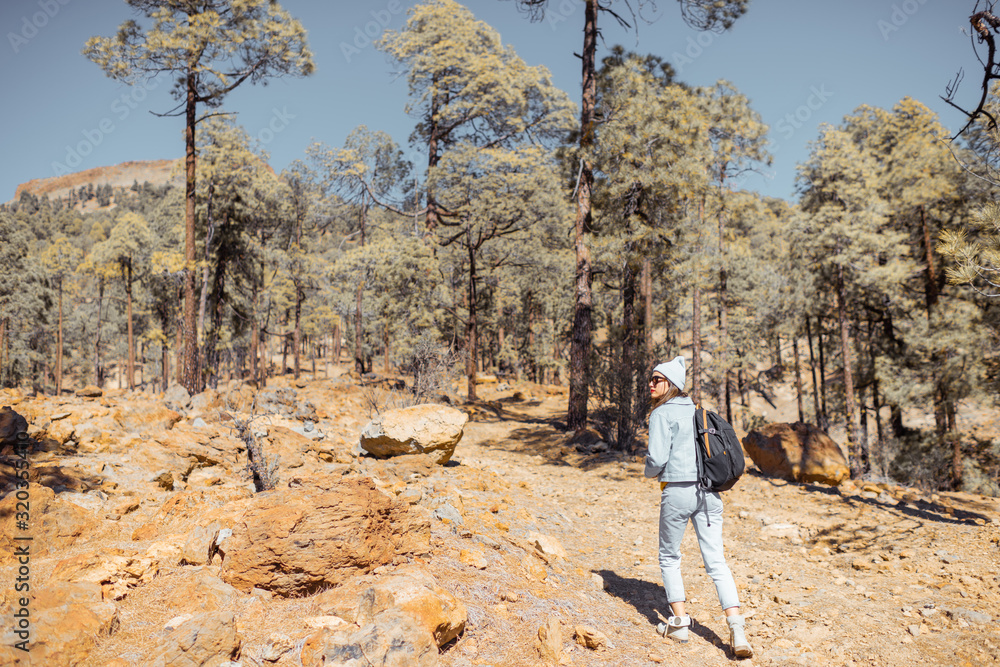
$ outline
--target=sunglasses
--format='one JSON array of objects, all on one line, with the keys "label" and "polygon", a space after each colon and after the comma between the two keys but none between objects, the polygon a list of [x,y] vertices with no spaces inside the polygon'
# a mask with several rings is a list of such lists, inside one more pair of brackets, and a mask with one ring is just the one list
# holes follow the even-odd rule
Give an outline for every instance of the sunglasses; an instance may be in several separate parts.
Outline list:
[{"label": "sunglasses", "polygon": [[655,388],[659,383],[667,381],[667,378],[659,376],[654,376],[649,379],[649,384]]}]

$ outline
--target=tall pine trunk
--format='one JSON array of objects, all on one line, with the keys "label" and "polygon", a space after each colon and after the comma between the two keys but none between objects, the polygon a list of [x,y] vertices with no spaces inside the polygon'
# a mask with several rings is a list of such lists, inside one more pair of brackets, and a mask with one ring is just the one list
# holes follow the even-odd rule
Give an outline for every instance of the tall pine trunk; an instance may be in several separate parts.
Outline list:
[{"label": "tall pine trunk", "polygon": [[[570,380],[567,422],[569,429],[580,430],[586,427],[590,377],[590,353],[593,323],[592,317],[591,263],[589,251],[585,243],[585,234],[590,225],[593,176],[591,163],[581,156],[580,174],[577,184],[577,203],[574,227],[576,259],[574,317],[570,358]],[[582,85],[581,128],[579,144],[581,153],[585,153],[594,142],[594,113],[596,102],[596,57],[598,0],[585,0],[585,23],[582,56]]]},{"label": "tall pine trunk", "polygon": [[857,411],[855,400],[854,380],[851,359],[851,350],[848,318],[847,320],[845,287],[843,279],[843,269],[838,266],[836,281],[836,293],[843,365],[848,444],[851,474],[852,478],[858,479],[862,475],[860,444],[857,422]]},{"label": "tall pine trunk", "polygon": [[63,350],[63,280],[61,276],[58,279],[58,316],[57,339],[56,361],[55,370],[55,390],[56,396],[61,396],[62,390],[62,372]]},{"label": "tall pine trunk", "polygon": [[930,228],[926,218],[925,208],[921,204],[918,208],[920,215],[926,263],[927,263],[925,275],[925,301],[927,316],[930,319],[933,308],[938,298],[938,281],[934,258],[934,248]]},{"label": "tall pine trunk", "polygon": [[252,316],[250,326],[250,372],[251,380],[258,389],[260,387],[259,380],[259,349],[260,345],[259,316],[259,288],[254,284],[252,296]]},{"label": "tall pine trunk", "polygon": [[[438,112],[441,102],[438,84],[439,73],[434,73],[433,78],[433,91],[431,99],[431,105],[428,116],[428,174],[432,171],[440,159],[440,150],[441,130],[438,124]],[[427,202],[425,218],[425,225],[427,230],[432,232],[438,226],[440,219],[436,200],[428,180],[426,196]],[[415,197],[417,196],[415,183]]]},{"label": "tall pine trunk", "polygon": [[468,401],[477,401],[476,388],[476,370],[478,351],[477,308],[475,250],[471,236],[471,230],[467,229],[467,247],[469,255],[469,280],[467,288],[468,310],[468,317],[466,329],[466,343],[467,347],[466,366]]},{"label": "tall pine trunk", "polygon": [[[212,292],[214,306],[212,310],[211,327],[211,335],[205,335],[206,359],[207,367],[210,371],[210,382],[213,389],[217,388],[220,375],[221,356],[218,347],[218,343],[222,327],[222,323],[225,300],[224,296],[225,284],[225,278],[229,257],[224,245],[220,249],[217,259],[213,281]],[[224,225],[227,218],[224,217]]]},{"label": "tall pine trunk", "polygon": [[383,372],[387,375],[390,371],[390,343],[388,321],[383,321],[383,348],[384,352],[383,363]]},{"label": "tall pine trunk", "polygon": [[817,342],[819,358],[819,372],[821,408],[822,419],[819,427],[825,431],[829,431],[829,418],[827,409],[826,390],[826,376],[825,357],[823,339],[823,322],[822,318],[818,318],[817,323]]},{"label": "tall pine trunk", "polygon": [[955,431],[955,411],[953,403],[947,402],[947,418],[952,447],[952,472],[953,478],[952,483],[955,490],[962,490],[963,480],[964,475],[963,458],[960,435]]},{"label": "tall pine trunk", "polygon": [[8,318],[0,317],[0,387],[4,386],[3,380],[7,357],[5,349],[7,338],[7,328]]},{"label": "tall pine trunk", "polygon": [[[692,317],[692,358],[691,369],[692,387],[691,394],[693,401],[697,404],[700,400],[701,362],[701,303],[700,276],[696,266],[693,284],[692,303],[693,312]],[[704,224],[704,208],[705,200],[703,196],[699,202],[698,214],[699,218],[699,236]]]},{"label": "tall pine trunk", "polygon": [[881,417],[881,402],[878,376],[875,369],[876,359],[876,347],[872,342],[872,334],[873,322],[869,321],[869,347],[870,363],[872,371],[872,390],[874,415],[876,426],[876,439],[871,460],[873,467],[877,465],[877,470],[880,477],[884,477],[887,473],[886,456],[886,446],[884,428]]},{"label": "tall pine trunk", "polygon": [[296,285],[296,299],[294,309],[293,353],[293,367],[294,379],[299,379],[301,366],[301,307],[304,300],[304,295],[302,289]]},{"label": "tall pine trunk", "polygon": [[692,301],[692,353],[691,376],[692,383],[691,396],[696,405],[700,400],[701,353],[701,294],[696,275],[694,287],[693,288]]},{"label": "tall pine trunk", "polygon": [[643,327],[642,325],[645,359],[645,364],[652,362],[654,348],[653,335],[652,277],[651,261],[648,257],[644,257],[642,261],[641,278],[640,280],[642,288],[641,292],[643,301]]},{"label": "tall pine trunk", "polygon": [[135,347],[133,325],[132,272],[131,259],[126,263],[125,270],[126,274],[125,279],[126,296],[127,318],[127,372],[126,376],[129,389],[134,389]]},{"label": "tall pine trunk", "polygon": [[196,159],[195,129],[196,121],[196,73],[189,69],[186,81],[185,180],[185,253],[184,288],[183,344],[183,375],[181,383],[192,395],[200,391],[198,367],[196,294],[195,273],[196,249],[195,245]]},{"label": "tall pine trunk", "polygon": [[[197,330],[204,336],[206,311],[209,288],[211,244],[215,229],[213,214],[213,205],[214,183],[209,182],[206,206],[206,215],[207,233],[204,248],[204,265],[202,271],[202,287],[199,302]],[[207,352],[203,350],[203,357],[207,356]]]},{"label": "tall pine trunk", "polygon": [[805,318],[805,323],[807,338],[813,394],[815,425],[821,429],[821,413],[819,398],[819,391],[814,353],[813,339],[811,330],[810,319],[807,314]]},{"label": "tall pine trunk", "polygon": [[[365,284],[364,275],[358,284],[356,292],[355,323],[355,370],[359,375],[365,372],[363,344],[362,303]],[[363,248],[365,244],[366,226],[367,218],[368,204],[367,199],[361,204],[360,217],[360,247]]]},{"label": "tall pine trunk", "polygon": [[728,300],[726,254],[725,244],[724,189],[725,172],[723,165],[720,170],[718,229],[719,274],[719,327],[718,356],[720,371],[719,404],[719,412],[724,412],[727,421],[732,422],[731,398],[730,389],[730,365],[728,357]]},{"label": "tall pine trunk", "polygon": [[161,365],[162,389],[164,392],[168,388],[169,382],[169,348],[164,337],[161,343]]},{"label": "tall pine trunk", "polygon": [[619,450],[625,451],[630,447],[632,438],[632,418],[635,354],[636,350],[635,309],[636,274],[630,261],[626,260],[623,267],[622,284],[622,303],[623,301],[621,356],[617,377],[619,404],[617,431],[617,443]]},{"label": "tall pine trunk", "polygon": [[[861,471],[863,475],[867,475],[871,471],[870,458],[870,450],[868,430],[867,393],[867,376],[864,372],[864,362],[866,356],[862,347],[861,325],[857,322],[855,329],[858,333],[854,340],[856,356],[858,360],[858,370],[862,375],[857,379],[856,388],[859,410],[859,447]],[[870,343],[871,332],[869,327],[868,338]],[[874,375],[874,368],[871,373]]]},{"label": "tall pine trunk", "polygon": [[98,277],[98,300],[97,325],[94,346],[94,385],[100,388],[103,388],[103,375],[101,371],[101,366],[100,349],[102,329],[102,310],[103,304],[104,282],[103,277]]},{"label": "tall pine trunk", "polygon": [[805,421],[803,398],[803,393],[800,360],[798,342],[798,334],[792,336],[796,393],[798,416],[798,421],[804,423]]},{"label": "tall pine trunk", "polygon": [[342,337],[340,323],[334,325],[332,337],[332,356],[335,364],[339,364],[341,355]]}]

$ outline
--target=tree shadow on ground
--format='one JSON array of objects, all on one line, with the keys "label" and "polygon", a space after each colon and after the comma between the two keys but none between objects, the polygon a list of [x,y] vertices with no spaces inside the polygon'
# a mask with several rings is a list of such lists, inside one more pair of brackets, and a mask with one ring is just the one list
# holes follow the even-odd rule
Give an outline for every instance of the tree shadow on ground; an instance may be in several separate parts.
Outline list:
[{"label": "tree shadow on ground", "polygon": [[[655,583],[628,577],[623,577],[610,570],[595,570],[604,580],[607,592],[633,607],[636,611],[644,616],[654,628],[657,624],[665,622],[670,615],[670,611],[662,586]],[[712,644],[723,645],[723,640],[715,631],[696,622],[692,622],[690,631]]]},{"label": "tree shadow on ground", "polygon": [[59,465],[58,459],[47,458],[43,463],[32,459],[40,454],[55,452],[65,454],[72,451],[51,441],[30,440],[30,446],[26,453],[27,468],[18,468],[18,461],[22,461],[21,457],[12,450],[5,450],[0,455],[0,499],[17,490],[19,470],[27,469],[30,483],[48,487],[58,494],[65,492],[84,492],[95,489],[100,489],[104,480],[101,476],[87,473],[73,467]]},{"label": "tree shadow on ground", "polygon": [[824,484],[802,483],[769,477],[756,468],[748,468],[746,474],[756,477],[775,486],[791,486],[807,492],[818,493],[833,497],[838,497],[847,505],[854,508],[864,505],[880,509],[903,518],[961,525],[977,525],[977,521],[991,522],[989,515],[958,507],[959,502],[974,509],[986,509],[987,503],[961,499],[951,499],[952,506],[920,499],[905,502],[894,499],[887,501],[877,498],[867,498],[860,495],[843,495],[838,487],[830,486]]}]

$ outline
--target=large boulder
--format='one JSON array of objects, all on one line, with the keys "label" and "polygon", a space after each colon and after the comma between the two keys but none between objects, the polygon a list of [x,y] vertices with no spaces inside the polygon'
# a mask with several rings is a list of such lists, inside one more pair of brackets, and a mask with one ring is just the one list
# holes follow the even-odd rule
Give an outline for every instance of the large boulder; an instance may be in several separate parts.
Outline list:
[{"label": "large boulder", "polygon": [[218,611],[195,614],[189,618],[181,618],[174,628],[172,623],[168,624],[167,631],[159,645],[145,663],[153,667],[218,667],[228,665],[240,655],[242,644],[242,638],[237,630],[235,615],[231,612]]},{"label": "large boulder", "polygon": [[161,404],[135,403],[128,403],[121,406],[114,411],[113,415],[115,420],[122,429],[128,432],[137,434],[171,429],[183,417],[177,412],[165,407]]},{"label": "large boulder", "polygon": [[819,482],[836,485],[849,477],[850,471],[843,451],[825,432],[809,424],[797,422],[770,424],[749,433],[742,441],[745,451],[765,475],[801,482]]},{"label": "large boulder", "polygon": [[[25,418],[13,410],[8,406],[4,406],[0,412],[0,446],[16,446],[24,440],[28,430],[28,424]],[[18,438],[18,433],[25,434]]]},{"label": "large boulder", "polygon": [[[32,482],[27,489],[20,489],[21,497],[14,493],[10,493],[0,501],[0,565],[15,562],[15,548],[24,544],[15,540],[15,537],[28,535],[32,536],[31,551],[32,557],[40,557],[85,541],[85,534],[93,531],[98,522],[95,514],[74,503],[59,498],[51,488]],[[17,517],[26,502],[30,503],[30,524],[26,527]],[[30,529],[29,534],[23,531]]]},{"label": "large boulder", "polygon": [[303,667],[320,667],[324,665],[337,665],[343,667],[369,667],[376,664],[385,667],[433,667],[439,664],[438,647],[430,633],[407,614],[391,610],[359,629],[354,626],[346,626],[333,630],[323,630],[310,636],[304,644],[300,660]]},{"label": "large boulder", "polygon": [[425,404],[388,411],[371,420],[361,431],[360,444],[363,449],[377,457],[384,458],[401,455],[426,453],[434,456],[438,464],[443,464],[450,460],[462,435],[468,416],[462,411],[442,405]]},{"label": "large boulder", "polygon": [[286,597],[310,594],[324,587],[339,585],[350,578],[399,559],[403,555],[428,553],[431,523],[425,513],[379,491],[372,480],[366,477],[330,478],[292,479],[287,487],[256,496],[233,527],[233,533],[226,543],[221,575],[224,580],[244,592],[258,587]]},{"label": "large boulder", "polygon": [[191,402],[191,396],[187,389],[182,384],[175,384],[168,387],[163,396],[163,401],[169,409],[180,412],[187,409]]},{"label": "large boulder", "polygon": [[[92,583],[62,584],[58,586],[45,586],[33,594],[29,607],[23,608],[30,612],[30,652],[19,650],[15,645],[24,638],[18,635],[14,623],[8,623],[0,635],[3,640],[0,646],[0,665],[75,665],[85,663],[100,636],[111,634],[118,627],[118,611],[112,602],[102,601],[100,585]],[[12,605],[0,611],[6,619],[22,608]]]},{"label": "large boulder", "polygon": [[371,623],[386,613],[394,610],[407,615],[420,626],[430,632],[438,646],[445,645],[464,631],[467,618],[466,608],[460,600],[439,585],[431,574],[417,564],[402,567],[390,575],[358,577],[342,586],[324,592],[317,596],[315,604],[324,614],[338,617],[362,627]]},{"label": "large boulder", "polygon": [[193,416],[197,415],[204,416],[215,416],[223,406],[223,402],[220,396],[215,390],[209,388],[190,398],[189,416]]},{"label": "large boulder", "polygon": [[160,564],[150,556],[131,553],[115,548],[103,548],[99,550],[83,552],[59,561],[56,565],[49,580],[50,585],[83,583],[100,585],[102,600],[119,600],[125,597],[131,588],[148,583],[158,574]]}]

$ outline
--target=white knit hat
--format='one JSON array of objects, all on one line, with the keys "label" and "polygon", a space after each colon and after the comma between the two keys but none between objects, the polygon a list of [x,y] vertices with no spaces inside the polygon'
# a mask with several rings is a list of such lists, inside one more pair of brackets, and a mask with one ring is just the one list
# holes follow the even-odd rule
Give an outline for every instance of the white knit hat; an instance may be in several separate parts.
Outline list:
[{"label": "white knit hat", "polygon": [[671,361],[659,364],[653,370],[663,375],[674,385],[679,389],[683,391],[685,384],[685,362],[683,356],[677,356]]}]

